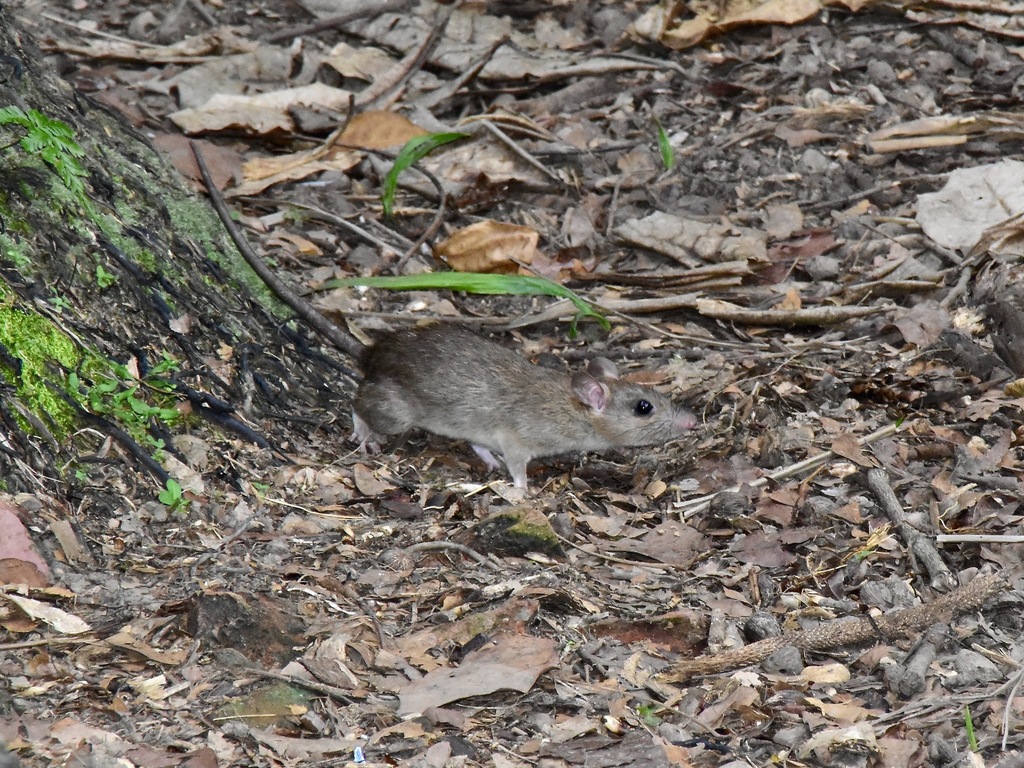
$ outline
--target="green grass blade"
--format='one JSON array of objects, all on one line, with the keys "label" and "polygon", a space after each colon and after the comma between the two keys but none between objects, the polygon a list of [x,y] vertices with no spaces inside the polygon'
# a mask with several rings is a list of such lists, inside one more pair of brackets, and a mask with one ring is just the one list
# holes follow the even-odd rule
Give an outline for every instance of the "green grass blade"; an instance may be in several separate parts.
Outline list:
[{"label": "green grass blade", "polygon": [[340,287],[363,286],[395,290],[428,290],[447,289],[469,293],[499,295],[546,295],[566,299],[572,302],[579,314],[573,322],[573,331],[579,318],[592,317],[607,331],[611,325],[605,316],[579,295],[561,285],[543,277],[456,272],[435,272],[409,276],[348,278],[328,281],[323,285],[325,289]]},{"label": "green grass blade", "polygon": [[399,176],[402,172],[437,148],[444,145],[469,136],[469,134],[460,132],[443,132],[418,136],[411,139],[405,144],[399,152],[392,167],[385,178],[382,190],[381,199],[385,216],[391,217],[394,207],[394,200]]},{"label": "green grass blade", "polygon": [[657,137],[658,145],[664,167],[669,171],[673,170],[676,162],[675,154],[667,134],[659,120],[655,116],[654,120],[657,127]]},{"label": "green grass blade", "polygon": [[972,717],[968,706],[965,705],[964,710],[965,729],[967,734],[968,744],[970,750],[975,753],[979,752],[978,744],[976,734],[974,729]]}]

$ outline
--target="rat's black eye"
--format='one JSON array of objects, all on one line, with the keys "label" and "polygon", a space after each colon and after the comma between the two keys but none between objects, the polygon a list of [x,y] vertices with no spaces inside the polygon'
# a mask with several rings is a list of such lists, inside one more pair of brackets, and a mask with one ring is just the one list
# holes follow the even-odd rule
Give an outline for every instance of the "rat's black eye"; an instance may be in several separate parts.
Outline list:
[{"label": "rat's black eye", "polygon": [[637,401],[634,407],[634,412],[640,416],[648,416],[653,412],[654,406],[649,401],[641,399],[642,400]]}]

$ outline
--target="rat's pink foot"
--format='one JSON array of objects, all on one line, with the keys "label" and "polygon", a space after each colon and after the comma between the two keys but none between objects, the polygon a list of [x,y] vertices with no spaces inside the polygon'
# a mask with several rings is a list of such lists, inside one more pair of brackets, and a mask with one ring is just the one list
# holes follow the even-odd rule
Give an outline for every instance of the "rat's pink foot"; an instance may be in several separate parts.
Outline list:
[{"label": "rat's pink foot", "polygon": [[502,463],[498,461],[490,450],[485,447],[474,444],[471,446],[474,451],[484,462],[490,470],[499,470],[503,467]]},{"label": "rat's pink foot", "polygon": [[358,450],[364,453],[379,453],[381,449],[380,442],[366,421],[364,420],[353,410],[352,412],[353,428],[352,440],[359,441]]}]

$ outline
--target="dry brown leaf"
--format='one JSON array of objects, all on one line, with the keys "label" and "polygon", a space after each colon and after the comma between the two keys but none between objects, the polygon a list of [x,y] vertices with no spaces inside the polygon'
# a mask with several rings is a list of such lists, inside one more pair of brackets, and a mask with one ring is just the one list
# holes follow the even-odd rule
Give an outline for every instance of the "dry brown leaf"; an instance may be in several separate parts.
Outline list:
[{"label": "dry brown leaf", "polygon": [[514,634],[503,634],[493,637],[483,648],[468,653],[457,668],[438,668],[403,686],[399,693],[400,702],[398,712],[399,716],[414,714],[464,698],[510,689],[524,693],[530,690],[539,676],[559,664],[558,645],[553,639]]},{"label": "dry brown leaf", "polygon": [[873,132],[864,138],[864,143],[873,151],[878,153],[904,151],[908,149],[966,144],[969,137],[1019,139],[1024,133],[1024,117],[1018,114],[1003,112],[991,112],[982,114],[956,115],[945,115],[923,118],[887,127]]},{"label": "dry brown leaf", "polygon": [[[20,517],[16,506],[4,500],[0,500],[0,561],[4,561],[4,567],[0,569],[0,584],[23,583],[31,583],[27,581],[22,581],[20,577],[31,577],[33,585],[40,586],[45,584],[49,575],[48,567],[44,559],[37,553],[33,541]],[[36,582],[41,579],[42,585]],[[15,565],[22,562],[23,566]]]},{"label": "dry brown leaf", "polygon": [[164,46],[125,40],[96,39],[85,45],[81,45],[62,40],[55,40],[52,45],[42,45],[44,50],[75,54],[95,60],[112,59],[139,62],[193,64],[202,62],[207,57],[219,57],[229,54],[255,50],[259,45],[236,34],[228,28],[224,28],[202,35],[189,37],[176,43]]},{"label": "dry brown leaf", "polygon": [[879,466],[878,462],[872,457],[865,453],[858,443],[857,439],[853,434],[845,433],[834,440],[830,448],[836,454],[862,467],[870,468]]},{"label": "dry brown leaf", "polygon": [[108,645],[125,650],[129,650],[161,665],[176,666],[181,664],[188,658],[189,652],[188,647],[170,651],[162,651],[154,648],[140,636],[137,628],[129,624],[124,627],[117,633],[104,640]]},{"label": "dry brown leaf", "polygon": [[689,567],[707,548],[707,539],[694,528],[678,521],[667,521],[635,540],[622,539],[605,544],[608,549],[623,552],[628,552],[647,556],[656,561],[680,567]]},{"label": "dry brown leaf", "polygon": [[12,594],[6,594],[2,596],[19,608],[24,614],[32,619],[43,622],[56,631],[62,634],[73,635],[82,634],[91,630],[90,626],[80,618],[57,607],[44,602]]},{"label": "dry brown leaf", "polygon": [[772,309],[779,310],[798,310],[802,308],[802,302],[799,293],[796,289],[790,288],[782,300],[773,305]]},{"label": "dry brown leaf", "polygon": [[528,227],[487,220],[475,223],[456,232],[435,247],[435,254],[444,260],[453,270],[464,272],[481,272],[507,274],[518,272],[521,264],[530,264],[537,253],[538,231]]},{"label": "dry brown leaf", "polygon": [[322,256],[322,249],[312,241],[295,233],[279,230],[267,238],[265,242],[268,248],[282,248],[293,254],[300,254],[304,256]]},{"label": "dry brown leaf", "polygon": [[[211,175],[218,189],[222,189],[240,175],[241,164],[239,154],[232,149],[203,140],[197,140]],[[151,139],[154,146],[169,158],[177,170],[188,178],[196,182],[201,179],[189,139],[177,133],[173,134],[160,132]]]},{"label": "dry brown leaf", "polygon": [[726,692],[721,698],[703,709],[695,719],[709,729],[715,729],[722,726],[725,719],[734,716],[737,711],[747,709],[756,705],[760,698],[758,692],[749,685],[737,684]]},{"label": "dry brown leaf", "polygon": [[429,628],[395,640],[396,652],[421,669],[430,669],[438,665],[438,659],[430,653],[430,649],[452,642],[463,645],[478,634],[489,632],[500,626],[507,626],[513,622],[527,622],[538,611],[538,605],[534,600],[512,599],[491,610],[468,614],[458,621]]},{"label": "dry brown leaf", "polygon": [[539,171],[527,165],[504,147],[490,141],[465,141],[445,148],[443,152],[435,152],[420,161],[420,165],[443,181],[456,185],[475,184],[483,176],[491,186],[512,181],[530,183],[540,183],[546,180]]},{"label": "dry brown leaf", "polygon": [[774,568],[790,565],[796,559],[794,555],[784,549],[778,535],[773,533],[765,532],[755,532],[738,539],[731,548],[731,552],[740,562]]},{"label": "dry brown leaf", "polygon": [[664,4],[655,6],[636,21],[631,28],[632,33],[642,38],[656,41],[674,50],[679,50],[696,45],[708,37],[737,27],[764,24],[796,24],[810,19],[821,9],[822,3],[817,0],[768,0],[764,2],[751,2],[747,0],[733,0],[727,3],[716,4],[704,13],[698,12],[696,16],[679,21],[674,18],[675,4]]},{"label": "dry brown leaf", "polygon": [[242,172],[243,181],[238,185],[224,192],[225,196],[240,196],[256,194],[275,184],[287,181],[296,181],[327,170],[346,172],[360,162],[364,155],[360,152],[346,149],[336,146],[338,134],[336,130],[323,144],[317,147],[287,155],[254,158],[243,165]]},{"label": "dry brown leaf", "polygon": [[229,94],[218,94],[199,107],[185,109],[172,113],[168,117],[185,132],[190,134],[231,129],[239,129],[262,135],[278,132],[291,132],[297,129],[291,111],[297,107],[342,111],[346,110],[351,93],[319,83],[314,83],[306,86],[278,90],[253,96]]},{"label": "dry brown leaf", "polygon": [[803,214],[796,203],[787,203],[768,206],[766,214],[765,229],[773,238],[782,239],[790,237],[796,232],[803,229]]},{"label": "dry brown leaf", "polygon": [[400,114],[384,110],[372,110],[355,115],[345,128],[340,138],[341,143],[367,149],[385,149],[404,145],[408,140],[429,133],[427,131]]},{"label": "dry brown leaf", "polygon": [[[824,715],[842,725],[851,724],[864,721],[870,718],[878,716],[878,711],[855,705],[841,702],[827,702],[809,697],[805,700],[811,705],[818,708]],[[834,682],[846,682],[849,678],[848,672],[846,677],[838,679]]]},{"label": "dry brown leaf", "polygon": [[394,490],[395,486],[390,483],[379,478],[375,472],[364,464],[359,463],[353,467],[353,477],[357,490],[363,495],[369,497],[381,496]]},{"label": "dry brown leaf", "polygon": [[767,257],[765,233],[751,228],[737,227],[725,222],[711,222],[660,212],[656,212],[641,219],[629,219],[615,229],[615,234],[627,243],[647,248],[670,257],[689,267],[697,267],[709,262],[715,263],[735,260],[754,261],[764,261]]},{"label": "dry brown leaf", "polygon": [[323,63],[331,67],[344,77],[353,78],[373,82],[379,78],[396,64],[396,60],[380,49],[371,47],[355,48],[346,43],[339,43],[324,57]]}]

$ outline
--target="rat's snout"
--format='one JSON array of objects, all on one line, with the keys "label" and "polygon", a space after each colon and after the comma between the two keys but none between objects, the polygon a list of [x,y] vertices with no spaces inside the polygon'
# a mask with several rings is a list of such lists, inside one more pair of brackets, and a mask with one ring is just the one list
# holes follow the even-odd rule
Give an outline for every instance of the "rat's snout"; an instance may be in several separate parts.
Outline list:
[{"label": "rat's snout", "polygon": [[693,429],[698,422],[694,413],[684,408],[679,408],[676,412],[673,421],[674,426],[681,431],[688,431]]}]

